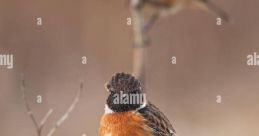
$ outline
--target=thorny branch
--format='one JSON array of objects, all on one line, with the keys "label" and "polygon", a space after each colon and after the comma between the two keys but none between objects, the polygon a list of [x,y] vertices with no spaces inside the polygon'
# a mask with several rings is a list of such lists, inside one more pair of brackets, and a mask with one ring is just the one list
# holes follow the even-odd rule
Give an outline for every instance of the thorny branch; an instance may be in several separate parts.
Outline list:
[{"label": "thorny branch", "polygon": [[[28,100],[25,90],[26,92],[26,83],[24,77],[24,75],[21,75],[21,89],[24,101],[24,104],[28,114],[32,121],[36,129],[37,135],[38,136],[42,136],[42,130],[44,127],[47,121],[53,112],[53,109],[49,109],[49,110],[45,115],[41,121],[42,122],[38,123],[31,108],[30,107],[29,102],[28,104]],[[53,127],[49,132],[47,136],[52,136],[59,126],[67,119],[70,114],[74,109],[79,101],[80,96],[84,86],[83,82],[80,83],[80,88],[74,100],[67,111],[65,113],[53,126]]]}]

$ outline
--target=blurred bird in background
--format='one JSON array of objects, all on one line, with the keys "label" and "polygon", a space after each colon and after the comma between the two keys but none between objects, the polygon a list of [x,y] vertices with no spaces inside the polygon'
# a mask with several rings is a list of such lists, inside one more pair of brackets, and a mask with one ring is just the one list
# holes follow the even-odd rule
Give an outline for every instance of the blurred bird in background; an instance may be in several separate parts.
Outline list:
[{"label": "blurred bird in background", "polygon": [[147,20],[144,27],[146,29],[148,29],[159,17],[164,16],[175,14],[182,10],[187,8],[194,9],[199,9],[203,11],[210,12],[221,18],[223,20],[227,22],[231,21],[229,16],[225,11],[220,8],[210,0],[131,0],[131,5],[136,9],[140,11],[146,11],[150,13],[151,13],[151,15]]},{"label": "blurred bird in background", "polygon": [[[177,136],[174,129],[170,122],[162,112],[155,106],[146,100],[146,98],[142,97],[144,93],[141,87],[139,80],[129,74],[121,73],[116,73],[112,78],[106,87],[109,93],[109,95],[106,101],[105,112],[101,120],[100,125],[99,132],[99,136]],[[121,99],[126,100],[127,96],[134,97],[135,95],[135,99],[131,99],[134,101],[128,101],[125,103],[116,103],[116,96],[122,94]],[[139,103],[140,101],[137,102],[138,99],[142,99],[144,103]]]}]

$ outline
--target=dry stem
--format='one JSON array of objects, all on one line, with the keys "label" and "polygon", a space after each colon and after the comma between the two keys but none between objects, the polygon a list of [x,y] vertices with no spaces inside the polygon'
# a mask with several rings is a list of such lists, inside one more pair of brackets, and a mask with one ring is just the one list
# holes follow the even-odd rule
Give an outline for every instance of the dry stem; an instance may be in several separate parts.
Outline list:
[{"label": "dry stem", "polygon": [[135,2],[134,4],[132,0],[131,7],[131,14],[133,21],[133,28],[134,38],[134,42],[133,59],[133,71],[134,75],[138,77],[143,85],[144,88],[145,82],[145,63],[147,58],[146,57],[146,48],[148,44],[148,40],[147,35],[144,30],[144,19],[142,14],[141,9],[136,8],[136,4]]},{"label": "dry stem", "polygon": [[25,107],[29,116],[31,119],[36,129],[37,135],[37,136],[41,136],[42,135],[42,131],[43,127],[44,126],[46,121],[52,113],[53,110],[51,108],[49,111],[45,116],[43,119],[40,124],[38,124],[33,112],[30,107],[28,101],[25,91],[26,85],[25,80],[23,75],[21,75],[21,80],[22,84],[21,85],[21,89],[23,96]]},{"label": "dry stem", "polygon": [[[49,110],[45,115],[39,125],[35,117],[33,112],[30,107],[25,91],[26,87],[26,83],[23,75],[21,75],[21,83],[22,81],[21,87],[22,95],[23,93],[24,104],[28,114],[32,121],[36,129],[37,135],[38,136],[42,136],[42,130],[44,127],[47,121],[53,112],[53,109],[49,109]],[[80,88],[74,100],[69,108],[63,116],[55,123],[53,127],[49,132],[47,136],[52,136],[53,134],[62,123],[67,119],[70,114],[74,109],[79,100],[81,93],[83,89],[83,82],[80,83]]]},{"label": "dry stem", "polygon": [[68,109],[62,117],[61,115],[61,118],[54,124],[52,128],[47,135],[48,136],[52,136],[60,125],[68,118],[71,112],[72,112],[79,101],[80,96],[83,89],[83,82],[80,83],[80,88],[74,100]]}]

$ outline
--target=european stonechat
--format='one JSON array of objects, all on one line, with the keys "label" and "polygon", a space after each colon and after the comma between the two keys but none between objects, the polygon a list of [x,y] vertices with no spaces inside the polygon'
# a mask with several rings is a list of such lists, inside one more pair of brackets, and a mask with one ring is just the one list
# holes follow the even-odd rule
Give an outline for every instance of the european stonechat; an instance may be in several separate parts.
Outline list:
[{"label": "european stonechat", "polygon": [[176,136],[176,132],[171,124],[164,114],[154,105],[147,101],[146,96],[141,87],[140,81],[136,79],[136,78],[129,74],[121,73],[116,73],[112,78],[106,85],[109,95],[106,101],[105,108],[105,112],[100,121],[99,136]]}]

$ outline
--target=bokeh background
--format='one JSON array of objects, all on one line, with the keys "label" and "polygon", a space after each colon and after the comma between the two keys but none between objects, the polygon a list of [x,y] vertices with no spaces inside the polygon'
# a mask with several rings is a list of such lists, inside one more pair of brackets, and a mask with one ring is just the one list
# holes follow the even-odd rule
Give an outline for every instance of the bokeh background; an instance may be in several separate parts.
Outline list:
[{"label": "bokeh background", "polygon": [[[79,81],[84,79],[86,87],[76,108],[71,115],[55,134],[57,136],[79,136],[85,133],[89,136],[98,136],[98,127],[100,118],[102,114],[107,93],[104,88],[104,83],[116,72],[132,72],[132,46],[133,40],[132,27],[126,25],[126,19],[130,14],[126,1],[122,0],[43,0],[0,0],[0,54],[15,54],[14,69],[8,70],[1,65],[0,70],[0,136],[36,136],[36,131],[24,107],[20,85],[19,74],[24,73],[27,84],[27,92],[30,104],[38,120],[42,118],[49,108],[53,108],[54,112],[44,130],[45,135],[51,126],[67,109],[79,88]],[[148,49],[147,74],[146,90],[148,94],[148,98],[160,108],[169,118],[180,136],[258,136],[259,116],[259,85],[258,81],[259,67],[250,67],[246,65],[246,56],[255,52],[259,53],[259,14],[259,0],[218,0],[214,1],[228,12],[235,21],[231,24],[225,23],[221,26],[216,26],[216,16],[196,10],[185,10],[176,15],[159,20],[150,33],[151,45]],[[43,17],[43,26],[37,26],[35,20],[39,17]],[[37,95],[43,95],[43,104],[37,104],[36,100]],[[222,95],[223,104],[216,104],[216,95]],[[86,56],[88,60],[88,65],[82,65],[81,56]],[[177,56],[177,65],[171,65],[171,56]]]}]

